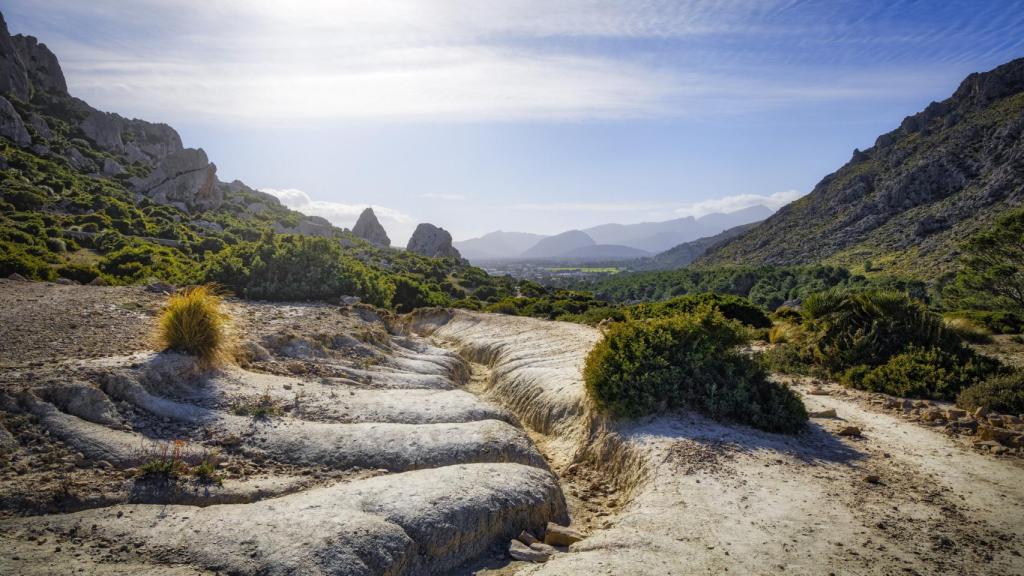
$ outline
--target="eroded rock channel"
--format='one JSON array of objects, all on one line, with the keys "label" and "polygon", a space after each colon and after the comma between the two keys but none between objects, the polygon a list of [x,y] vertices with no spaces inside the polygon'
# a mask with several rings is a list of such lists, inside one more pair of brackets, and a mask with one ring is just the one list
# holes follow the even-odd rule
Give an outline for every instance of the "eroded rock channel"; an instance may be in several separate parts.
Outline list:
[{"label": "eroded rock channel", "polygon": [[[184,357],[147,351],[146,334],[162,298],[135,288],[78,287],[20,283],[16,291],[0,279],[0,424],[3,481],[0,496],[0,573],[187,574],[776,574],[1024,574],[1024,487],[1020,460],[981,454],[939,431],[889,414],[870,396],[819,383],[793,382],[810,410],[820,414],[803,434],[782,437],[681,412],[626,422],[608,422],[593,411],[581,385],[580,366],[600,332],[578,325],[471,312],[423,311],[402,319],[383,318],[370,308],[231,303],[245,353],[240,366],[202,374]],[[542,563],[508,562],[509,541],[569,519],[587,537]],[[218,482],[198,483],[195,475],[155,482],[144,470],[154,460],[174,454],[194,470],[216,452]],[[840,435],[848,427],[857,427],[860,436]]]},{"label": "eroded rock channel", "polygon": [[[244,366],[200,372],[190,357],[167,353],[110,354],[92,358],[54,357],[3,370],[4,471],[1,573],[24,574],[82,570],[95,574],[147,570],[277,574],[445,574],[497,550],[525,529],[541,535],[548,522],[568,523],[566,504],[557,479],[513,413],[462,388],[470,376],[469,365],[455,353],[438,347],[369,309],[234,303],[232,313],[238,319]],[[124,304],[124,295],[143,296],[134,290],[32,286],[39,298],[82,307]],[[147,323],[155,308],[142,296],[133,321]],[[150,473],[154,462],[172,461],[181,471]],[[210,462],[217,468],[202,479],[188,472]],[[79,294],[97,301],[75,301]]]}]

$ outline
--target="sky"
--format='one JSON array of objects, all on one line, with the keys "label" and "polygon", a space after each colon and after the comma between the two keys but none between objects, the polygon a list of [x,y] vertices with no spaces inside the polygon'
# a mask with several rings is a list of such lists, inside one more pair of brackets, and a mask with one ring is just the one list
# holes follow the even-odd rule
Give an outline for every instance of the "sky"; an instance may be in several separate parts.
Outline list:
[{"label": "sky", "polygon": [[432,222],[461,240],[499,229],[550,234],[610,222],[656,221],[764,204],[774,209],[810,191],[822,178],[931,101],[947,98],[966,75],[1024,56],[1024,0],[913,1],[687,0],[381,0],[367,1],[193,0],[2,0],[0,7],[12,33],[34,34],[59,56],[71,93],[101,109],[175,126],[187,146],[205,149],[223,181],[238,180],[275,194],[291,207],[350,227],[363,207],[372,205],[395,243],[403,245],[418,222]]}]

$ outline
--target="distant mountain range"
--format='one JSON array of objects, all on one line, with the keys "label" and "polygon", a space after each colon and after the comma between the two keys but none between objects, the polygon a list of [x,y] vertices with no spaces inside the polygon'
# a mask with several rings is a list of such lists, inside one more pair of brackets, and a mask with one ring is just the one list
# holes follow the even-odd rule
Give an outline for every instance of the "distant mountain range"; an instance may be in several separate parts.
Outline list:
[{"label": "distant mountain range", "polygon": [[514,232],[496,231],[480,237],[454,243],[455,247],[470,261],[508,260],[513,259],[536,260],[567,260],[571,261],[626,260],[649,257],[684,243],[714,236],[737,226],[753,223],[769,217],[774,211],[764,206],[755,206],[730,213],[715,213],[696,218],[691,216],[660,222],[646,222],[634,224],[605,224],[581,230],[572,230],[551,236]]},{"label": "distant mountain range", "polygon": [[1024,204],[1024,57],[985,72],[969,75],[949,99],[929,104],[923,111],[904,119],[899,128],[878,137],[873,147],[863,151],[855,150],[852,159],[834,173],[825,177],[808,195],[788,205],[757,226],[710,249],[696,264],[705,265],[781,265],[824,262],[857,269],[866,268],[931,280],[955,269],[959,246],[966,238],[989,225],[1005,211]]}]

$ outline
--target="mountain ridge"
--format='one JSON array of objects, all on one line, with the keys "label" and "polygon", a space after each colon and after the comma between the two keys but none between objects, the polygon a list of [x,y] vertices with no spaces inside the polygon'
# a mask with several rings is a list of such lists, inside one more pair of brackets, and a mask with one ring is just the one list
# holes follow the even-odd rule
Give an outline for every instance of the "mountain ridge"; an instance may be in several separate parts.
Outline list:
[{"label": "mountain ridge", "polygon": [[854,151],[851,160],[817,184],[810,194],[780,209],[776,214],[738,237],[712,248],[694,263],[701,266],[733,264],[784,265],[822,262],[859,270],[898,273],[922,279],[933,279],[953,271],[961,242],[993,221],[1002,211],[1024,204],[1024,57],[984,72],[967,75],[952,96],[904,119],[898,128],[879,136],[871,149]]}]

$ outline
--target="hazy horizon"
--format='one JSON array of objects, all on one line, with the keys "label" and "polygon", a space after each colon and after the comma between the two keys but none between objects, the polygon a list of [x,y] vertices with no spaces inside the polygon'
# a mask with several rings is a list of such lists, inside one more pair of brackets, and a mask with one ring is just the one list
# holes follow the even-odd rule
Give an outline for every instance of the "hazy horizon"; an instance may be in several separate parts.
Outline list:
[{"label": "hazy horizon", "polygon": [[58,54],[72,94],[98,108],[175,126],[187,146],[205,148],[223,181],[239,179],[256,188],[273,191],[293,208],[350,227],[364,206],[372,205],[395,243],[403,245],[417,222],[433,222],[462,240],[497,230],[550,234],[612,222],[632,223],[735,210],[760,203],[774,209],[799,196],[908,115],[949,96],[963,77],[1024,55],[1024,2],[870,2],[851,4],[820,2],[538,2],[534,0],[488,4],[467,1],[346,3],[215,2],[148,0],[132,3],[13,0],[3,9],[12,33],[35,35]]}]

